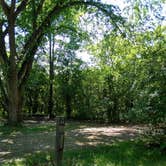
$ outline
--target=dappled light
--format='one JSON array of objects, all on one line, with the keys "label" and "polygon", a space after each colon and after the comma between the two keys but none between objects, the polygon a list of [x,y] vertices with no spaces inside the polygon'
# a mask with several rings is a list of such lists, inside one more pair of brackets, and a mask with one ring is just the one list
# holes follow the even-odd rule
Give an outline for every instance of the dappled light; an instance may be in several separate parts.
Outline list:
[{"label": "dappled light", "polygon": [[[16,131],[3,134],[0,137],[0,144],[1,146],[0,151],[0,155],[4,161],[11,158],[17,158],[22,157],[26,154],[33,153],[40,151],[44,152],[47,151],[53,151],[55,147],[55,123],[53,122],[46,123],[42,122],[39,124],[33,123],[33,124],[28,121],[24,125],[25,127],[20,128],[20,133],[18,127]],[[104,145],[109,145],[116,141],[121,141],[133,139],[138,135],[137,127],[117,126],[116,127],[112,126],[101,126],[93,124],[71,123],[66,124],[65,139],[65,151],[70,149],[74,149],[86,147],[91,147],[103,144]]]},{"label": "dappled light", "polygon": [[[74,165],[80,164],[82,166],[89,166],[97,164],[97,165],[104,166],[131,166],[129,165],[136,166],[140,165],[143,166],[152,166],[161,165],[165,163],[164,157],[163,156],[162,161],[158,162],[157,158],[159,154],[155,152],[151,152],[144,149],[143,145],[138,144],[133,142],[123,142],[119,143],[115,143],[112,145],[107,146],[103,145],[99,145],[93,148],[89,149],[84,149],[80,151],[75,151],[70,152],[75,154],[71,155],[69,150],[69,156],[66,155],[67,158],[64,165],[69,163],[69,165],[75,164]],[[86,160],[82,159],[86,157]]]},{"label": "dappled light", "polygon": [[[87,127],[86,125],[86,127],[79,129],[72,130],[67,132],[66,137],[66,141],[72,142],[73,144],[73,140],[75,140],[73,146],[75,144],[79,146],[94,146],[100,144],[105,144],[109,145],[116,140],[117,141],[131,140],[135,138],[138,136],[138,132],[137,127],[131,127],[119,126],[113,127],[109,126],[101,127]],[[68,143],[64,146],[68,147]]]},{"label": "dappled light", "polygon": [[5,166],[101,166],[166,166],[166,40],[166,4],[164,0],[50,0],[0,0],[0,165]]},{"label": "dappled light", "polygon": [[[122,162],[124,165],[122,166],[130,166],[130,165],[134,159],[135,165],[139,164],[146,165],[146,159],[149,164],[151,155],[154,155],[148,151],[148,154],[141,151],[144,146],[143,144],[135,144],[140,136],[140,129],[147,131],[147,126],[139,125],[111,125],[101,124],[74,122],[68,122],[65,127],[65,144],[64,155],[67,155],[64,161],[66,163],[81,163],[86,166],[89,163],[96,163],[105,166],[104,163],[108,163],[109,166],[116,165],[121,166]],[[0,163],[15,163],[17,166],[19,162],[23,164],[28,163],[30,165],[31,162],[40,162],[41,159],[43,163],[47,162],[51,165],[54,161],[53,156],[55,152],[55,122],[42,122],[38,124],[33,122],[33,124],[27,120],[23,127],[16,129],[13,136],[12,132],[5,132],[0,136]],[[43,156],[37,159],[33,156],[39,156]],[[142,152],[141,157],[139,153],[139,152]],[[71,158],[69,156],[73,154]],[[133,157],[137,155],[137,158]],[[86,160],[83,159],[85,156]],[[126,143],[122,143],[126,141]]]}]

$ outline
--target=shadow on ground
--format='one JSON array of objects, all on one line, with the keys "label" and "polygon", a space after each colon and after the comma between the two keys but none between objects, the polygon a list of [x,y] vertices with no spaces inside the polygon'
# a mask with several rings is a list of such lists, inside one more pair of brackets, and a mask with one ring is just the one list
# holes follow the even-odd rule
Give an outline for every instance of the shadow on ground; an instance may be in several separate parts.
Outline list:
[{"label": "shadow on ground", "polygon": [[[24,127],[12,128],[8,128],[0,125],[0,164],[6,161],[11,159],[20,158],[24,157],[33,153],[46,152],[54,151],[55,141],[55,123],[53,122],[36,123],[26,122]],[[87,147],[96,147],[99,145],[111,145],[113,142],[118,141],[131,140],[135,138],[138,134],[137,126],[109,126],[92,124],[72,123],[68,123],[65,128],[66,132],[65,139],[65,150],[78,149],[78,148],[83,149]]]},{"label": "shadow on ground", "polygon": [[[122,142],[114,143],[111,145],[99,145],[91,147],[86,147],[82,149],[69,150],[64,152],[63,162],[63,166],[165,166],[166,164],[166,157],[158,152],[160,152],[156,150],[146,149],[143,144],[139,142],[131,141],[124,141]],[[32,155],[24,154],[23,159],[20,161],[14,161],[4,165],[5,166],[38,166],[53,166],[54,161],[54,152],[37,152]]]}]

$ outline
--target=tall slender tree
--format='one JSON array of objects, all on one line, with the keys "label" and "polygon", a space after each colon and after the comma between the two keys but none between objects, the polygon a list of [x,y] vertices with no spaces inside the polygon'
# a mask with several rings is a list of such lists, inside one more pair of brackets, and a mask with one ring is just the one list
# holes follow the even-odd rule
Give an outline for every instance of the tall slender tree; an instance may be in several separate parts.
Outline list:
[{"label": "tall slender tree", "polygon": [[50,32],[49,37],[49,95],[48,104],[48,108],[49,118],[51,119],[53,116],[53,87],[54,71],[54,52],[55,54],[54,50],[55,44],[54,34],[51,34]]}]

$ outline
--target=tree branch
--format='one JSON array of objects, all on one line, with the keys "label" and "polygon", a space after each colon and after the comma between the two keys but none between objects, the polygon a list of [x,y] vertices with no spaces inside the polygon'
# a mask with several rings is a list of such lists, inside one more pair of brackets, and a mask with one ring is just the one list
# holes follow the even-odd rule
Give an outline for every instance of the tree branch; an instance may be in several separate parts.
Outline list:
[{"label": "tree branch", "polygon": [[7,17],[9,14],[10,9],[6,2],[4,0],[0,0],[0,3],[4,12]]},{"label": "tree branch", "polygon": [[34,46],[29,53],[29,57],[28,54],[23,62],[21,67],[18,73],[19,87],[21,88],[24,84],[28,78],[29,75],[31,70],[34,59],[34,56],[37,50],[38,46],[38,45],[41,41],[42,39],[42,35],[38,38],[37,42]]},{"label": "tree branch", "polygon": [[3,23],[1,21],[0,26],[0,51],[1,49],[0,54],[0,60],[4,63],[8,63],[8,59],[6,51],[5,42],[5,38],[4,40],[5,37],[4,32],[2,30]]},{"label": "tree branch", "polygon": [[[94,2],[90,0],[88,1],[79,1],[69,2],[66,4],[62,6],[57,5],[50,11],[41,24],[32,34],[27,41],[24,47],[24,51],[28,51],[29,48],[33,46],[33,45],[36,41],[38,37],[42,32],[50,26],[52,17],[55,15],[57,15],[61,13],[61,12],[67,8],[75,6],[83,5],[86,6],[91,5],[89,6],[94,6],[103,11],[106,15],[112,17],[110,18],[115,17],[113,18],[117,17],[119,17],[114,14],[113,15],[113,11],[108,11],[104,8],[103,4],[98,2]],[[115,22],[113,23],[117,26]]]},{"label": "tree branch", "polygon": [[[34,56],[37,50],[39,42],[40,44],[43,36],[43,34],[41,34],[38,39],[36,43],[31,50],[31,51],[28,56],[27,54],[26,57],[23,62],[21,67],[18,73],[19,86],[21,87],[26,81],[29,75],[32,65],[34,58]],[[57,31],[61,29],[61,28],[65,28],[62,26],[58,27],[57,27],[56,31],[57,29]]]},{"label": "tree branch", "polygon": [[5,99],[5,101],[8,101],[8,97],[4,87],[3,81],[2,80],[0,75],[0,88],[3,95]]},{"label": "tree branch", "polygon": [[[106,11],[108,10],[104,8],[107,7],[103,4],[99,2],[94,2],[91,0],[87,1],[83,1],[82,0],[78,1],[75,1],[66,3],[63,5],[56,4],[53,8],[48,14],[38,28],[35,29],[33,33],[29,37],[25,44],[23,49],[23,53],[21,54],[25,55],[25,59],[22,64],[21,68],[19,71],[18,78],[21,80],[25,80],[22,78],[24,78],[27,68],[27,66],[32,57],[33,59],[37,49],[36,46],[41,40],[42,37],[45,31],[48,27],[50,27],[52,20],[53,16],[60,14],[63,11],[68,8],[70,8],[74,6],[78,6],[82,5],[87,6],[94,6],[98,8],[98,9],[103,11],[106,15],[111,17],[111,18],[116,16],[117,17],[113,12],[112,10]],[[107,6],[108,8],[108,5]]]},{"label": "tree branch", "polygon": [[38,6],[36,10],[36,12],[37,18],[40,13],[42,9],[43,5],[45,1],[46,0],[41,0],[41,1]]},{"label": "tree branch", "polygon": [[18,6],[15,12],[15,17],[16,17],[25,9],[27,5],[29,0],[22,0],[21,4]]},{"label": "tree branch", "polygon": [[12,0],[11,3],[11,11],[14,12],[16,3],[16,0]]}]

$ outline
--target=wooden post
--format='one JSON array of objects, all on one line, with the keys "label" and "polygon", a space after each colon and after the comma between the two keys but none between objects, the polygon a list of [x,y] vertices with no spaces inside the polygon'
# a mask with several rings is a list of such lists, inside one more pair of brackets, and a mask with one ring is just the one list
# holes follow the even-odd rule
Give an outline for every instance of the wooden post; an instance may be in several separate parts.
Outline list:
[{"label": "wooden post", "polygon": [[61,166],[62,164],[63,151],[64,147],[64,131],[65,121],[64,117],[60,116],[59,115],[56,119],[56,150],[55,148],[56,154],[56,166]]}]

